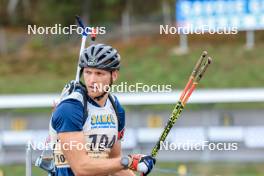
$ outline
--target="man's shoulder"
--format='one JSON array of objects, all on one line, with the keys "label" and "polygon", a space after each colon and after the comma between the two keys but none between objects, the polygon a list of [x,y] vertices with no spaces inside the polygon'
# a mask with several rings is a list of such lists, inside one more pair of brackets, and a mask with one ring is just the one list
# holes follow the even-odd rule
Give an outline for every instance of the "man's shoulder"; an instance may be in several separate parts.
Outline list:
[{"label": "man's shoulder", "polygon": [[52,126],[57,132],[76,131],[80,131],[82,128],[84,121],[84,115],[83,106],[81,102],[75,99],[68,99],[61,101],[59,104],[56,108],[52,115]]},{"label": "man's shoulder", "polygon": [[84,96],[81,90],[75,90],[75,91],[68,95],[65,95],[61,97],[61,102],[63,102],[67,100],[74,100],[72,101],[76,100],[82,103],[83,106],[84,104]]},{"label": "man's shoulder", "polygon": [[82,102],[77,99],[66,99],[64,100],[63,100],[59,103],[55,109],[54,114],[59,114],[67,112],[67,113],[80,110],[83,110],[83,107]]}]

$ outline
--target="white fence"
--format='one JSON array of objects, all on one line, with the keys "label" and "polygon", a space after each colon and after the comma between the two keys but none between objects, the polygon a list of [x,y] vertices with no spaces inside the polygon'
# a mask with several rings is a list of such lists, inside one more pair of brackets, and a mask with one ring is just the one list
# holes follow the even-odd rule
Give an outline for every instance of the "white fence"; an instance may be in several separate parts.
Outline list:
[{"label": "white fence", "polygon": [[[249,89],[210,89],[196,90],[190,98],[189,103],[227,103],[250,102],[264,102],[264,88],[251,88]],[[0,95],[0,108],[36,108],[43,107],[43,108],[52,106],[54,101],[58,100],[60,94],[35,94],[21,95]],[[120,100],[121,104],[126,105],[140,105],[163,104],[175,104],[179,98],[180,91],[172,91],[174,92],[166,93],[114,93]]]},{"label": "white fence", "polygon": [[[256,126],[244,127],[240,126],[230,127],[219,127],[213,126],[206,128],[197,126],[199,127],[180,127],[172,129],[167,139],[168,142],[173,143],[193,145],[199,144],[202,145],[204,141],[215,142],[236,142],[243,143],[246,147],[251,148],[264,148],[264,126]],[[48,136],[48,131],[44,130],[40,130],[34,131],[29,130],[27,131],[16,132],[12,131],[4,131],[0,133],[1,138],[0,141],[0,147],[19,146],[26,146],[31,140],[33,144],[41,146],[45,146],[45,141]],[[136,129],[128,128],[125,133],[126,133],[125,138],[122,142],[123,149],[131,149],[135,148],[140,144],[153,144],[157,142],[160,135],[163,130],[162,128],[140,128]]]}]

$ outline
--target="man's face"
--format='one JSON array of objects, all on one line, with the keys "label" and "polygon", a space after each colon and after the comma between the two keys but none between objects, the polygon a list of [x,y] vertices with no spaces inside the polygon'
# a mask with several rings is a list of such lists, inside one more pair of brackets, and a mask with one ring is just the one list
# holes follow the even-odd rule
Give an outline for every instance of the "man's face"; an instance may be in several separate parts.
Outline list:
[{"label": "man's face", "polygon": [[88,95],[92,98],[94,98],[101,95],[104,91],[107,91],[111,82],[111,78],[114,82],[117,78],[117,71],[113,71],[112,74],[108,71],[103,70],[94,68],[84,68],[83,73],[85,84],[86,86],[88,91]]}]

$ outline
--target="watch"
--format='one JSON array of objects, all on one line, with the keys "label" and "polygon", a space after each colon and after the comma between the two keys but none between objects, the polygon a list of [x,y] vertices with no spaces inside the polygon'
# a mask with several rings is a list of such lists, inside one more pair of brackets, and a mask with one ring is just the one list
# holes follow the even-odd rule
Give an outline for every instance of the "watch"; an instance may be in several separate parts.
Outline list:
[{"label": "watch", "polygon": [[130,162],[130,160],[128,156],[123,156],[125,157],[122,157],[120,162],[122,166],[126,169],[128,169]]}]

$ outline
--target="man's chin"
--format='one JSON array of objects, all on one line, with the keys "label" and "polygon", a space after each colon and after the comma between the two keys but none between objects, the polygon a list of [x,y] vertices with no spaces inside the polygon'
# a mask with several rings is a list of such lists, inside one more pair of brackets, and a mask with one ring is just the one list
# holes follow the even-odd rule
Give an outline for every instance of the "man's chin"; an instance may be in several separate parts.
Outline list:
[{"label": "man's chin", "polygon": [[102,92],[95,92],[97,93],[93,92],[89,92],[88,95],[90,98],[94,99],[94,98],[99,96],[102,95]]}]

